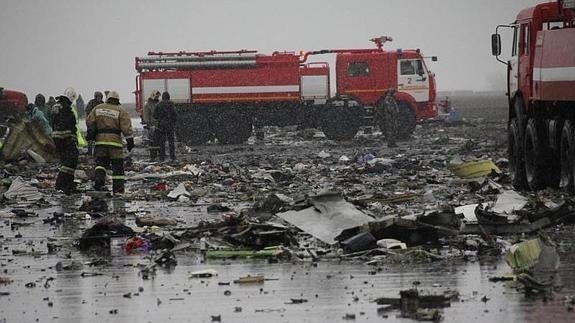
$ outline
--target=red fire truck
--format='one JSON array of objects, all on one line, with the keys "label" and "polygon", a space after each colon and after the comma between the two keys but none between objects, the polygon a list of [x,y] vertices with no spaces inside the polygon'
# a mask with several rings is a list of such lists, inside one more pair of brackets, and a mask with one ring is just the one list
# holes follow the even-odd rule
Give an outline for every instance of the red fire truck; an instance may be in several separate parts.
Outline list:
[{"label": "red fire truck", "polygon": [[[437,113],[435,106],[436,90],[434,74],[429,72],[422,54],[419,50],[383,50],[383,43],[392,40],[388,36],[371,39],[378,46],[367,49],[335,49],[296,53],[292,52],[275,52],[270,55],[260,54],[252,50],[162,53],[150,51],[146,57],[135,57],[135,67],[138,72],[135,91],[137,111],[141,112],[146,101],[153,90],[168,91],[176,104],[179,116],[176,131],[179,140],[191,144],[201,144],[214,137],[224,144],[242,143],[252,134],[252,127],[295,124],[321,128],[328,138],[336,140],[348,140],[354,137],[360,126],[368,124],[384,124],[377,112],[387,88],[397,88],[396,98],[400,106],[401,138],[407,138],[412,133],[418,120],[435,117]],[[327,62],[307,62],[311,55],[336,54],[336,93],[332,96],[330,92],[330,68]]]},{"label": "red fire truck", "polygon": [[[522,10],[513,24],[498,26],[492,38],[492,53],[507,66],[507,92],[509,104],[508,135],[508,151],[512,181],[517,188],[525,188],[536,190],[547,186],[573,189],[575,164],[575,28],[575,0],[544,3]],[[501,60],[501,38],[498,30],[502,28],[512,28],[514,35],[511,57],[508,61]]]}]

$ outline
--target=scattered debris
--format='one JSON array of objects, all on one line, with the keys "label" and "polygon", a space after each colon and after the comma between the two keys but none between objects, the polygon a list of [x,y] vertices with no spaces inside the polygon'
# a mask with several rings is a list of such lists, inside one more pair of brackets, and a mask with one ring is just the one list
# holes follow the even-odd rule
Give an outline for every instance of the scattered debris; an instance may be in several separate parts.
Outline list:
[{"label": "scattered debris", "polygon": [[236,284],[263,284],[266,279],[265,279],[264,275],[256,275],[254,276],[248,275],[246,276],[240,277],[239,279],[232,281]]},{"label": "scattered debris", "polygon": [[25,182],[21,177],[17,177],[13,179],[11,184],[8,190],[4,192],[3,197],[9,200],[16,201],[36,201],[41,200],[43,196],[38,189]]},{"label": "scattered debris", "polygon": [[320,240],[328,244],[332,245],[336,243],[335,239],[343,230],[363,225],[373,220],[373,219],[359,210],[351,204],[345,201],[341,193],[337,193],[329,192],[309,198],[309,202],[312,206],[300,211],[290,211],[278,214],[276,215],[304,231],[309,233]]},{"label": "scattered debris", "polygon": [[517,280],[523,284],[527,290],[547,291],[552,288],[556,278],[557,270],[559,266],[559,257],[555,248],[540,238],[522,241],[512,246],[505,257],[506,262],[514,271],[517,276]]},{"label": "scattered debris", "polygon": [[490,160],[483,160],[464,162],[460,160],[453,160],[447,165],[448,169],[452,171],[456,176],[463,178],[476,178],[486,176],[494,172],[501,175],[501,170]]}]

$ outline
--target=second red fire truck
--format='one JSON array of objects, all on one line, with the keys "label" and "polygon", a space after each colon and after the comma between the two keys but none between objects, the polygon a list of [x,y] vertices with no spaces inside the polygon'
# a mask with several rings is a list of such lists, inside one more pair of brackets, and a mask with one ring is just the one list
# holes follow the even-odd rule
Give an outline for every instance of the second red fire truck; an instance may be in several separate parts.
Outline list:
[{"label": "second red fire truck", "polygon": [[[252,133],[252,128],[270,125],[300,125],[320,128],[328,138],[336,140],[348,140],[353,138],[362,125],[383,125],[383,119],[378,112],[387,88],[397,88],[396,98],[400,108],[400,138],[410,137],[418,120],[435,117],[437,113],[435,105],[436,91],[435,76],[428,70],[423,54],[418,50],[383,50],[383,44],[392,38],[380,37],[371,40],[376,44],[376,48],[360,49],[333,49],[298,53],[290,52],[275,52],[270,55],[261,54],[251,50],[163,53],[150,51],[147,56],[135,58],[135,66],[138,73],[135,91],[137,110],[141,113],[146,100],[153,90],[168,91],[176,104],[179,116],[175,131],[178,139],[189,144],[201,144],[215,137],[222,144],[244,143]],[[308,62],[309,56],[331,54],[336,54],[335,80],[330,78],[330,68],[327,62]],[[336,88],[335,95],[331,95],[330,90],[333,80]]]},{"label": "second red fire truck", "polygon": [[[497,33],[492,36],[492,50],[494,55],[507,66],[509,110],[508,133],[508,151],[512,181],[517,188],[541,189],[546,186],[567,188],[571,190],[575,188],[575,7],[574,0],[565,0],[539,4],[521,11],[513,24],[497,26]],[[514,36],[511,56],[506,62],[498,58],[501,53],[501,39],[498,31],[502,28],[511,28]]]}]

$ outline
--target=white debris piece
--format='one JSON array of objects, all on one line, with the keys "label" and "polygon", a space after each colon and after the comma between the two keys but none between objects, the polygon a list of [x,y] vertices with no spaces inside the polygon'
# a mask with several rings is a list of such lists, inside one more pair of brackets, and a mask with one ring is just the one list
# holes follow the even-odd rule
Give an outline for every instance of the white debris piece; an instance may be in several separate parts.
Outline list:
[{"label": "white debris piece", "polygon": [[4,198],[9,200],[30,201],[36,201],[42,199],[42,195],[37,188],[27,183],[20,177],[16,177],[16,178],[12,180],[12,183],[8,190],[3,194]]},{"label": "white debris piece", "polygon": [[167,196],[172,199],[177,199],[181,196],[189,197],[191,195],[190,194],[187,190],[184,183],[180,183],[175,189],[170,192]]},{"label": "white debris piece", "polygon": [[522,209],[527,203],[528,199],[525,197],[512,190],[506,190],[499,195],[497,200],[492,210],[493,212],[501,214],[510,214],[514,211]]},{"label": "white debris piece", "polygon": [[339,162],[344,163],[346,163],[350,161],[350,158],[348,157],[349,156],[343,155],[339,158]]},{"label": "white debris piece", "polygon": [[394,239],[382,239],[377,241],[377,246],[388,250],[395,249],[407,249],[407,245],[404,243],[398,240]]},{"label": "white debris piece", "polygon": [[331,155],[331,154],[328,153],[323,150],[318,153],[318,157],[324,159],[332,156]]}]

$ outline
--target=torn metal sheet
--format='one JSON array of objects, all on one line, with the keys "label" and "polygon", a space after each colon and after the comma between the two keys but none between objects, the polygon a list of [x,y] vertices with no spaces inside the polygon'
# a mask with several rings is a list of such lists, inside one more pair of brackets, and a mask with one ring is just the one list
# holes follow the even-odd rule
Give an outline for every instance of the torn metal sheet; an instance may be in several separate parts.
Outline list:
[{"label": "torn metal sheet", "polygon": [[167,196],[172,199],[177,199],[181,196],[189,197],[191,195],[190,194],[187,190],[184,183],[180,183],[175,189],[170,192]]},{"label": "torn metal sheet", "polygon": [[521,233],[531,233],[546,227],[552,224],[551,220],[548,218],[542,218],[538,220],[529,224],[518,223],[500,224],[486,224],[470,223],[464,224],[460,230],[461,234],[483,234],[488,233],[494,235],[514,234]]},{"label": "torn metal sheet", "polygon": [[6,138],[0,151],[0,159],[7,160],[15,160],[24,152],[31,150],[44,159],[44,160],[51,161],[55,160],[55,155],[52,153],[56,150],[52,139],[44,133],[44,131],[39,126],[34,123],[25,121],[20,121],[9,124],[10,132]]},{"label": "torn metal sheet", "polygon": [[496,213],[503,214],[510,214],[514,211],[522,209],[528,202],[527,198],[521,195],[514,191],[510,190],[506,190],[498,196],[498,198],[494,206],[491,211]]},{"label": "torn metal sheet", "polygon": [[459,215],[459,214],[463,215],[463,221],[466,223],[476,223],[478,222],[475,210],[479,204],[469,204],[471,205],[467,205],[456,207],[454,209],[455,214]]},{"label": "torn metal sheet", "polygon": [[354,205],[344,200],[341,194],[337,193],[328,193],[309,198],[313,206],[300,211],[290,211],[277,214],[277,216],[326,243],[332,245],[336,243],[335,238],[344,230],[364,225],[374,219],[354,207]]},{"label": "torn metal sheet", "polygon": [[9,200],[28,201],[36,201],[42,199],[43,196],[36,187],[34,187],[27,183],[20,177],[16,177],[16,178],[12,180],[12,183],[8,190],[3,194],[4,198]]}]

